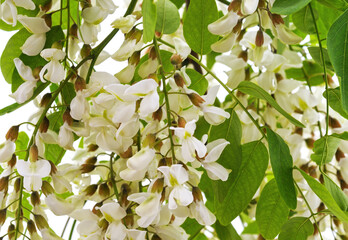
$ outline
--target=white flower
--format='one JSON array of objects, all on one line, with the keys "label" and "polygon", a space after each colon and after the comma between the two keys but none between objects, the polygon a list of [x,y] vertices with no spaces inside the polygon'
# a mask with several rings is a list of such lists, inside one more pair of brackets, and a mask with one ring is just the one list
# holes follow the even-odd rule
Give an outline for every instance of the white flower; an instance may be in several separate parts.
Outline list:
[{"label": "white flower", "polygon": [[196,219],[199,224],[203,225],[207,225],[209,226],[215,223],[216,219],[215,215],[205,206],[203,201],[195,201],[191,203],[189,207],[191,215]]},{"label": "white flower", "polygon": [[83,90],[81,90],[76,92],[76,95],[72,100],[70,104],[70,114],[72,118],[76,120],[80,120],[84,118],[89,112],[89,105],[85,97],[85,91]]},{"label": "white flower", "polygon": [[[114,60],[119,61],[123,61],[128,59],[134,52],[135,51],[137,51],[141,49],[143,45],[143,43],[140,39],[130,38],[126,38],[125,40],[117,51],[111,56]],[[129,34],[132,32],[128,33]]]},{"label": "white flower", "polygon": [[181,164],[174,164],[170,167],[166,166],[162,166],[157,169],[162,172],[164,174],[165,180],[166,185],[167,185],[173,188],[170,193],[169,196],[168,201],[168,205],[169,209],[175,209],[179,206],[188,206],[193,201],[193,197],[192,192],[187,189],[183,184],[189,180],[189,177],[187,172]]},{"label": "white flower", "polygon": [[257,8],[259,1],[260,0],[243,0],[241,6],[241,11],[243,14],[244,15],[249,15],[255,12]]},{"label": "white flower", "polygon": [[90,24],[97,25],[101,23],[106,17],[108,14],[106,11],[101,8],[97,6],[93,6],[95,7],[88,7],[82,10],[81,16],[84,20],[86,22]]},{"label": "white flower", "polygon": [[58,197],[53,193],[54,194],[49,194],[46,198],[45,202],[49,208],[56,216],[60,216],[67,215],[71,213],[76,209],[80,209],[83,205],[84,199],[79,196],[77,196],[73,195],[65,199]]},{"label": "white flower", "polygon": [[122,83],[128,83],[133,79],[136,67],[136,65],[130,64],[123,69],[119,72],[115,74],[115,77]]},{"label": "white flower", "polygon": [[121,30],[124,34],[128,33],[133,27],[136,21],[136,16],[134,15],[127,15],[129,16],[117,18],[116,20],[111,23],[111,24],[113,28],[117,28]]},{"label": "white flower", "polygon": [[17,166],[17,170],[20,175],[24,177],[24,186],[27,191],[39,191],[42,185],[42,178],[47,177],[51,171],[51,167],[50,163],[46,160],[38,160],[34,162],[26,161],[22,160],[18,160],[16,166]]},{"label": "white flower", "polygon": [[49,49],[44,49],[40,54],[45,60],[49,61],[41,70],[39,76],[40,74],[40,77],[41,81],[45,82],[46,80],[50,81],[54,83],[58,83],[62,81],[63,80],[65,76],[65,72],[64,68],[60,63],[59,61],[63,60],[65,57],[65,52],[59,49],[51,48]]},{"label": "white flower", "polygon": [[107,230],[105,235],[111,239],[124,239],[127,235],[126,231],[126,227],[122,224],[121,220],[127,215],[126,212],[118,203],[114,202],[108,202],[110,203],[105,203],[100,209],[105,219],[110,223]]},{"label": "white flower", "polygon": [[302,38],[293,32],[284,24],[276,24],[275,27],[275,31],[274,31],[279,39],[284,43],[287,44],[296,44],[302,41]]},{"label": "white flower", "polygon": [[36,7],[33,1],[31,0],[5,0],[1,6],[1,8],[0,12],[2,12],[3,16],[2,16],[4,21],[9,24],[12,24],[12,26],[16,26],[17,22],[17,10],[16,6],[24,8],[28,10],[35,10],[35,6]]},{"label": "white flower", "polygon": [[185,60],[190,53],[191,53],[191,50],[187,43],[180,38],[176,37],[173,38],[175,49],[180,56],[181,56],[182,60]]},{"label": "white flower", "polygon": [[0,162],[9,162],[7,161],[11,160],[13,154],[14,154],[16,147],[16,146],[14,142],[15,141],[7,140],[6,139],[5,143],[1,144],[0,147]]},{"label": "white flower", "polygon": [[58,136],[58,142],[60,146],[66,149],[70,150],[74,150],[73,144],[74,140],[74,137],[71,129],[68,123],[64,122],[64,123],[60,128]]},{"label": "white flower", "polygon": [[227,35],[223,37],[223,38],[211,45],[211,49],[216,52],[222,53],[230,51],[232,48],[238,35],[232,31]]},{"label": "white flower", "polygon": [[225,35],[231,32],[236,25],[238,21],[239,17],[235,12],[231,11],[230,10],[227,14],[220,18],[216,21],[208,25],[208,29],[212,34],[219,35]]},{"label": "white flower", "polygon": [[195,120],[193,120],[185,124],[187,125],[183,128],[179,127],[174,127],[170,128],[175,131],[175,135],[182,141],[181,153],[183,158],[185,162],[192,162],[195,160],[196,154],[201,158],[205,156],[207,149],[205,145],[200,141],[193,136],[194,132],[196,128]]}]

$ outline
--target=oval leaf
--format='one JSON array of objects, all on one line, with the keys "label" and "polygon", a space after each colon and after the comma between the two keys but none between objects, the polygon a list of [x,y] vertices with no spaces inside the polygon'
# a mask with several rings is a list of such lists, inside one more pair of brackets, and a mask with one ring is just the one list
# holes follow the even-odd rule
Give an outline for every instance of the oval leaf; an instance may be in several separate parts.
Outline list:
[{"label": "oval leaf", "polygon": [[142,4],[143,25],[143,42],[146,43],[152,41],[154,37],[155,31],[157,14],[156,13],[156,6],[153,2],[153,0],[144,0]]},{"label": "oval leaf", "polygon": [[210,46],[218,40],[218,36],[211,34],[208,30],[208,25],[218,19],[218,12],[215,0],[191,0],[185,19],[183,27],[183,31],[185,39],[190,48],[194,51],[202,55],[210,52],[211,50]]},{"label": "oval leaf", "polygon": [[242,240],[242,239],[238,234],[237,232],[232,225],[233,224],[230,224],[226,226],[220,225],[222,224],[218,221],[216,221],[216,223],[214,225],[215,230],[219,239],[230,240]]},{"label": "oval leaf", "polygon": [[290,209],[295,209],[297,204],[297,196],[295,187],[293,181],[293,172],[292,174],[293,160],[289,148],[282,138],[277,134],[271,130],[272,129],[267,128],[267,141],[268,139],[270,158],[272,167],[275,178],[280,194],[287,205]]},{"label": "oval leaf", "polygon": [[[343,108],[341,98],[341,93],[339,88],[334,88],[336,89],[328,89],[327,92],[328,90],[329,105],[332,109],[338,113],[343,117],[347,119],[348,119],[348,114]],[[327,97],[326,90],[323,94],[324,97],[326,98]]]},{"label": "oval leaf", "polygon": [[287,221],[289,213],[289,209],[284,201],[280,195],[275,179],[273,179],[268,183],[267,183],[262,192],[256,208],[256,221],[258,225],[259,230],[263,237],[267,239],[274,239],[279,233],[283,224]]},{"label": "oval leaf", "polygon": [[204,76],[193,69],[186,69],[186,72],[188,76],[189,76],[191,80],[191,84],[189,87],[189,88],[194,90],[201,95],[204,95],[207,90],[208,86],[208,82],[206,78]]},{"label": "oval leaf", "polygon": [[271,95],[270,95],[263,89],[257,85],[251,82],[245,81],[244,81],[239,84],[237,88],[242,92],[251,96],[252,96],[265,100],[271,105],[280,113],[296,126],[305,128],[305,126],[300,122],[294,118],[283,109],[278,104]]},{"label": "oval leaf", "polygon": [[280,240],[307,240],[308,236],[312,235],[314,233],[314,229],[313,225],[309,219],[304,217],[294,217],[284,224],[278,238]]},{"label": "oval leaf", "polygon": [[179,28],[180,22],[180,16],[177,7],[169,0],[160,0],[156,3],[157,9],[157,14],[156,31],[161,33],[164,34],[169,34],[173,33]]},{"label": "oval leaf", "polygon": [[331,194],[339,206],[343,211],[347,211],[348,209],[348,198],[342,190],[338,187],[334,181],[329,178],[326,174],[323,174],[324,180],[324,184],[325,186]]},{"label": "oval leaf", "polygon": [[327,37],[327,44],[329,56],[338,76],[341,77],[341,87],[342,105],[345,110],[348,111],[348,61],[348,8],[332,25],[329,30]]},{"label": "oval leaf", "polygon": [[[313,21],[310,9],[308,5],[307,6],[296,12],[292,15],[292,19],[294,24],[295,24],[296,28],[300,30],[305,33],[315,33],[315,26],[313,23]],[[315,15],[317,20],[317,14],[315,10]]]},{"label": "oval leaf", "polygon": [[311,159],[319,165],[322,165],[331,162],[332,159],[335,154],[340,142],[340,139],[333,136],[324,136],[314,142],[314,146],[313,151],[315,152],[311,155]]},{"label": "oval leaf", "polygon": [[285,0],[276,0],[273,5],[271,9],[272,14],[273,13],[285,15],[288,15],[298,11],[304,7],[309,3],[312,1],[310,0],[291,0],[293,1]]}]

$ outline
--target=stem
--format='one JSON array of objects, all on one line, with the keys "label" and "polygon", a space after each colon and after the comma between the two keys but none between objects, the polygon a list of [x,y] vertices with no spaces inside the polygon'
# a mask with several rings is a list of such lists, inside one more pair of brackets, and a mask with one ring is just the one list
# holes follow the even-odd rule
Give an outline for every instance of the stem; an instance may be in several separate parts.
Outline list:
[{"label": "stem", "polygon": [[319,227],[318,223],[315,217],[315,215],[310,206],[302,191],[296,182],[295,180],[294,182],[295,184],[300,193],[304,200],[307,206],[310,211],[311,215],[310,217],[312,217],[318,230],[321,240],[323,240],[323,238],[320,230]]},{"label": "stem", "polygon": [[61,237],[63,237],[66,229],[70,220],[70,218],[69,216],[65,224],[61,234]]},{"label": "stem", "polygon": [[[86,82],[88,85],[93,69],[98,57],[102,51],[106,46],[113,38],[117,33],[119,30],[120,29],[115,29],[110,32],[110,33],[99,45],[92,50],[91,54],[93,57],[92,56],[92,61],[90,64],[86,78]],[[124,16],[124,17],[131,14],[136,6],[137,0],[131,0],[131,1]]]},{"label": "stem", "polygon": [[114,172],[113,167],[113,161],[114,153],[112,153],[110,157],[110,162],[109,160],[110,168],[110,179],[113,187],[114,193],[116,195],[117,201],[119,198],[119,194],[117,189],[117,185],[116,185]]},{"label": "stem", "polygon": [[75,220],[74,220],[71,228],[69,236],[69,240],[71,240],[73,235],[74,229],[77,221]]},{"label": "stem", "polygon": [[171,113],[169,102],[168,93],[166,87],[165,76],[163,68],[162,61],[160,54],[160,52],[157,41],[156,37],[154,37],[153,41],[156,52],[157,57],[160,67],[160,73],[162,77],[162,83],[164,96],[165,100],[166,110],[168,125],[168,134],[170,139],[171,147],[171,151],[173,159],[173,162],[175,159],[174,143],[173,139],[171,127],[172,121],[170,111]]},{"label": "stem", "polygon": [[66,42],[66,46],[65,48],[66,56],[64,60],[66,66],[67,64],[67,62],[66,61],[68,57],[69,43],[69,37],[70,21],[70,0],[67,0],[67,6],[66,4],[67,12],[67,31]]},{"label": "stem", "polygon": [[322,62],[324,74],[324,78],[326,93],[326,129],[325,133],[326,137],[328,135],[329,123],[329,101],[328,84],[326,68],[325,60],[323,50],[319,33],[313,10],[310,2],[309,5],[309,6],[316,32],[317,39],[319,44],[320,54]]},{"label": "stem", "polygon": [[227,5],[228,5],[230,4],[231,3],[226,0],[218,0],[218,1]]}]

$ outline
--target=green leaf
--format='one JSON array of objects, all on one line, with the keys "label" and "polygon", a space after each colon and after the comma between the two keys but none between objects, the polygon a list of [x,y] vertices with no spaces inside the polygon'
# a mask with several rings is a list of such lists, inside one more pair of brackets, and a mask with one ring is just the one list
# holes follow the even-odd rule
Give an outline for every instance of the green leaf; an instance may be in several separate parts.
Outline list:
[{"label": "green leaf", "polygon": [[24,159],[26,154],[26,152],[22,150],[26,150],[28,146],[29,139],[28,135],[24,132],[19,132],[18,137],[15,143],[16,145],[16,151],[22,151],[17,153],[16,154],[19,159]]},{"label": "green leaf", "polygon": [[185,3],[185,0],[170,0],[171,2],[175,4],[178,9]]},{"label": "green leaf", "polygon": [[51,161],[52,162],[56,165],[58,165],[63,157],[66,151],[66,150],[59,146],[60,145],[54,144],[45,144],[45,157],[46,159]]},{"label": "green leaf", "polygon": [[[310,33],[308,34],[315,33],[315,25],[314,25],[310,9],[310,8],[308,5],[306,6],[300,10],[294,13],[292,16],[293,23],[295,24],[296,28],[305,33]],[[316,20],[317,18],[318,20],[318,15],[315,9],[314,11]]]},{"label": "green leaf", "polygon": [[312,61],[303,61],[303,68],[293,68],[287,69],[285,70],[287,79],[288,78],[293,78],[294,80],[303,81],[308,81],[311,86],[315,86],[320,85],[324,83],[324,80],[323,75],[324,77],[323,68],[319,64]]},{"label": "green leaf", "polygon": [[157,9],[157,14],[156,31],[161,33],[164,34],[169,34],[173,33],[179,28],[180,24],[180,16],[177,7],[169,0],[160,0],[156,3]]},{"label": "green leaf", "polygon": [[259,229],[256,221],[253,221],[249,223],[248,224],[244,229],[242,233],[243,234],[259,234]]},{"label": "green leaf", "polygon": [[40,84],[34,91],[34,92],[33,96],[30,99],[25,102],[21,104],[15,103],[1,109],[0,110],[0,116],[1,116],[8,113],[12,112],[30,102],[38,96],[49,84],[49,82],[45,82],[47,83]]},{"label": "green leaf", "polygon": [[187,218],[183,224],[181,226],[185,231],[186,233],[190,235],[190,239],[197,239],[191,237],[196,236],[201,234],[203,233],[200,233],[204,226],[200,225],[195,219]]},{"label": "green leaf", "polygon": [[283,109],[281,108],[271,95],[270,96],[267,92],[257,85],[251,82],[246,81],[242,81],[238,86],[237,88],[242,92],[251,96],[259,98],[265,100],[271,105],[280,113],[290,121],[290,122],[299,127],[305,127],[302,123],[297,120],[290,115]]},{"label": "green leaf", "polygon": [[203,95],[206,93],[208,86],[208,82],[206,78],[204,76],[193,69],[186,69],[186,73],[187,73],[191,80],[191,85],[188,87],[193,90],[194,90],[201,95]]},{"label": "green leaf", "polygon": [[238,234],[232,225],[233,224],[230,224],[226,226],[221,225],[221,223],[217,220],[215,224],[214,225],[215,230],[219,239],[228,240],[242,240],[242,239]]},{"label": "green leaf", "polygon": [[[322,39],[327,37],[328,32],[333,23],[336,21],[337,17],[341,15],[342,11],[332,8],[328,8],[327,6],[320,4],[316,4],[316,2],[311,2],[312,6],[318,13],[319,17],[317,21],[318,30]],[[325,47],[327,42],[328,41],[322,41],[322,45]],[[332,3],[334,1],[328,0]]]},{"label": "green leaf", "polygon": [[348,222],[348,213],[341,210],[341,209],[325,186],[320,183],[315,179],[312,177],[308,175],[303,171],[301,169],[297,168],[305,179],[310,187],[313,191],[321,200],[334,215],[342,221],[347,222]]},{"label": "green leaf", "polygon": [[276,0],[273,5],[270,12],[283,15],[288,15],[298,11],[304,7],[309,3],[312,1],[310,0],[291,0],[293,1],[285,0]]},{"label": "green leaf", "polygon": [[49,125],[49,129],[50,129],[57,133],[59,132],[60,128],[63,124],[63,117],[64,111],[60,111],[58,112],[54,112],[47,116],[48,119],[50,124]]},{"label": "green leaf", "polygon": [[297,195],[294,183],[293,182],[293,172],[292,174],[293,160],[289,148],[282,138],[276,133],[271,130],[272,129],[267,128],[267,138],[269,146],[269,150],[271,163],[275,179],[281,196],[286,203],[288,207],[292,209],[296,209],[297,201]]},{"label": "green leaf", "polygon": [[341,77],[341,87],[342,105],[345,110],[348,111],[348,51],[348,10],[346,10],[333,24],[330,28],[327,38],[327,44],[329,56],[338,76]]},{"label": "green leaf", "polygon": [[211,50],[210,46],[218,40],[218,36],[211,34],[208,30],[208,25],[218,19],[218,11],[215,0],[191,0],[185,19],[183,26],[183,31],[185,39],[190,48],[194,51],[202,55],[209,53]]},{"label": "green leaf", "polygon": [[[328,89],[329,106],[343,117],[347,119],[348,119],[348,114],[343,108],[341,100],[341,93],[339,88],[335,88],[337,89]],[[326,90],[323,94],[323,95],[326,99]]]},{"label": "green leaf", "polygon": [[[62,11],[62,25],[60,21],[61,15],[61,11],[57,11],[52,14],[52,25],[54,26],[58,25],[63,29],[67,29],[68,25],[67,21],[68,15],[68,10],[67,8],[63,8]],[[74,21],[70,21],[71,26],[74,22],[75,23],[79,25],[81,17],[81,13],[79,10],[79,2],[81,1],[75,0],[69,0],[70,10],[70,18]],[[67,0],[61,0],[64,7],[65,6],[67,5]]]},{"label": "green leaf", "polygon": [[76,96],[76,93],[74,88],[74,84],[67,82],[62,89],[61,94],[63,103],[66,105],[69,105],[74,97]]},{"label": "green leaf", "polygon": [[313,225],[309,219],[304,217],[295,217],[293,218],[292,218],[284,224],[278,238],[280,240],[305,240],[314,233],[314,229]]},{"label": "green leaf", "polygon": [[258,225],[259,230],[263,237],[267,239],[274,239],[279,233],[283,224],[287,221],[289,213],[289,209],[279,193],[276,181],[273,179],[267,183],[263,190],[262,189],[261,195],[257,204],[256,213],[256,221]]},{"label": "green leaf", "polygon": [[341,10],[345,10],[348,6],[347,2],[344,0],[317,0],[319,3],[325,5],[327,7],[333,8]]},{"label": "green leaf", "polygon": [[9,83],[13,82],[12,81],[12,77],[15,66],[13,60],[18,57],[22,54],[22,50],[20,48],[31,34],[25,29],[22,29],[13,35],[7,43],[5,48],[1,56],[0,65],[1,63],[1,69],[4,79]]},{"label": "green leaf", "polygon": [[154,37],[155,31],[157,14],[156,13],[156,6],[153,1],[154,0],[144,0],[142,4],[143,25],[143,42],[146,43],[152,41]]},{"label": "green leaf", "polygon": [[[308,47],[308,50],[310,54],[316,63],[320,64],[322,67],[322,60],[320,52],[320,48],[318,47]],[[323,51],[325,62],[326,67],[331,70],[334,71],[334,69],[330,60],[327,49],[323,48]]]},{"label": "green leaf", "polygon": [[216,61],[216,56],[221,55],[221,53],[216,53],[218,52],[211,51],[211,52],[207,54],[207,66],[209,69],[213,69],[212,68]]},{"label": "green leaf", "polygon": [[223,202],[215,206],[216,208],[216,215],[222,225],[227,225],[244,210],[252,199],[264,177],[268,164],[268,154],[266,148],[261,141],[255,141],[242,145],[242,162],[238,172],[233,174],[234,180],[227,191],[219,194],[225,194]]},{"label": "green leaf", "polygon": [[314,142],[313,154],[311,155],[311,159],[319,165],[322,165],[331,162],[332,159],[335,154],[338,147],[340,143],[340,139],[333,136],[324,136]]},{"label": "green leaf", "polygon": [[326,187],[341,209],[346,212],[348,209],[348,198],[345,194],[336,184],[336,183],[325,174],[323,174],[324,179],[324,183],[325,187]]}]

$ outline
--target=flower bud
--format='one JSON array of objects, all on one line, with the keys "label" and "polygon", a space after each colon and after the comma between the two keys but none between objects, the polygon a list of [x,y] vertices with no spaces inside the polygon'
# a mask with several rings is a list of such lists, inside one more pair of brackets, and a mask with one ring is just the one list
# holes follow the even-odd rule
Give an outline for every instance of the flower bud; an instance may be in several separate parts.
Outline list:
[{"label": "flower bud", "polygon": [[39,230],[48,229],[49,229],[49,226],[45,218],[41,215],[34,214],[34,220]]},{"label": "flower bud", "polygon": [[284,20],[282,18],[279,14],[273,14],[269,12],[268,12],[274,26],[275,25],[280,24],[284,24]]},{"label": "flower bud", "polygon": [[275,73],[275,75],[277,82],[279,82],[285,78],[279,73]]},{"label": "flower bud", "polygon": [[124,224],[129,228],[131,228],[134,224],[134,215],[131,208],[128,208],[126,211],[127,214],[123,219]]},{"label": "flower bud", "polygon": [[43,181],[41,189],[45,196],[47,197],[49,195],[54,193],[55,191],[51,185],[47,181]]},{"label": "flower bud", "polygon": [[92,50],[91,46],[88,44],[84,44],[80,51],[81,57],[84,58],[88,57],[90,54]]},{"label": "flower bud", "polygon": [[182,63],[182,59],[180,55],[178,54],[173,54],[170,59],[171,64],[173,65],[178,69],[179,69]]},{"label": "flower bud", "polygon": [[42,12],[47,12],[51,9],[52,5],[52,0],[51,0],[47,2],[46,3],[46,4],[42,6],[41,4],[40,7],[40,8]]},{"label": "flower bud", "polygon": [[246,32],[246,30],[244,29],[242,29],[239,34],[237,38],[236,37],[236,42],[239,42],[243,37]]},{"label": "flower bud", "polygon": [[302,136],[303,134],[303,128],[297,127],[296,127],[294,131],[295,134],[298,134]]},{"label": "flower bud", "polygon": [[153,120],[156,120],[160,122],[162,118],[163,114],[162,108],[160,107],[154,112],[153,112],[152,116]]},{"label": "flower bud", "polygon": [[[50,28],[52,27],[52,14],[46,14],[41,17],[45,20],[46,25]],[[62,49],[61,47],[60,49]]]},{"label": "flower bud", "polygon": [[15,235],[15,225],[11,223],[8,228],[8,236],[9,240],[10,240],[14,239]]},{"label": "flower bud", "polygon": [[164,178],[158,178],[154,183],[152,186],[151,191],[153,193],[161,193],[163,191],[164,183]]},{"label": "flower bud", "polygon": [[158,164],[158,167],[165,166],[167,166],[167,162],[165,158],[161,158]]},{"label": "flower bud", "polygon": [[22,178],[16,178],[16,179],[14,183],[14,190],[17,194],[18,193],[20,189],[21,179]]},{"label": "flower bud", "polygon": [[156,140],[156,135],[154,134],[147,134],[147,136],[145,138],[143,143],[144,147],[149,146],[151,148],[153,148],[155,144]]},{"label": "flower bud", "polygon": [[186,124],[186,120],[182,117],[178,117],[178,127],[184,128]]},{"label": "flower bud", "polygon": [[139,51],[135,51],[128,60],[129,64],[134,65],[135,65],[135,66],[139,64],[140,60],[140,56],[141,52]]},{"label": "flower bud", "polygon": [[110,190],[107,184],[108,183],[103,183],[99,185],[98,194],[103,197],[109,197],[110,195]]},{"label": "flower bud", "polygon": [[125,35],[125,39],[134,40],[135,38],[137,44],[141,39],[142,37],[142,31],[138,30],[135,26],[132,30]]},{"label": "flower bud", "polygon": [[187,94],[187,95],[192,103],[193,104],[198,107],[200,107],[200,103],[201,104],[206,101],[199,95],[195,93],[189,93],[191,94]]},{"label": "flower bud", "polygon": [[155,47],[151,47],[149,53],[149,59],[155,60],[157,57],[157,55]]},{"label": "flower bud", "polygon": [[330,117],[329,118],[329,126],[332,128],[341,128],[341,124],[340,123],[337,119]]},{"label": "flower bud", "polygon": [[37,66],[39,67],[35,67],[32,71],[33,77],[37,80],[41,79],[40,78],[39,74],[42,69],[42,66]]},{"label": "flower bud", "polygon": [[313,177],[313,178],[317,178],[316,166],[313,166],[313,165],[309,167],[308,170],[309,175]]},{"label": "flower bud", "polygon": [[2,191],[7,192],[8,188],[9,178],[9,176],[5,176],[5,177],[0,178],[0,191]]},{"label": "flower bud", "polygon": [[56,166],[52,161],[48,160],[47,160],[50,164],[51,168],[50,175],[56,174],[57,172],[57,167]]},{"label": "flower bud", "polygon": [[128,184],[125,183],[121,185],[120,200],[120,202],[121,206],[126,207],[129,203],[128,199],[127,199],[129,194],[131,190]]},{"label": "flower bud", "polygon": [[99,229],[100,228],[104,231],[106,231],[109,225],[109,222],[104,218],[102,219],[98,222]]},{"label": "flower bud", "polygon": [[82,77],[78,76],[77,75],[77,79],[75,80],[75,84],[74,86],[77,93],[77,91],[81,91],[85,89],[86,89],[86,82]]},{"label": "flower bud", "polygon": [[78,26],[75,22],[70,28],[69,31],[69,35],[74,37],[77,38],[78,38]]},{"label": "flower bud", "polygon": [[260,28],[257,32],[255,40],[255,44],[257,47],[261,47],[264,43],[264,37],[263,32]]},{"label": "flower bud", "polygon": [[97,203],[96,203],[93,208],[92,211],[93,213],[99,217],[102,217],[103,215],[99,209],[100,209],[100,207],[104,204],[101,202]]},{"label": "flower bud", "polygon": [[238,20],[237,24],[236,25],[233,29],[232,32],[237,34],[241,33],[242,24],[242,20]]},{"label": "flower bud", "polygon": [[177,86],[183,88],[185,83],[184,79],[179,73],[175,73],[174,75],[174,79]]},{"label": "flower bud", "polygon": [[42,98],[40,103],[40,107],[44,108],[45,107],[48,105],[51,100],[52,96],[52,94],[50,93],[46,93]]},{"label": "flower bud", "polygon": [[49,125],[49,121],[47,117],[45,116],[39,127],[39,132],[42,133],[46,133],[48,131]]},{"label": "flower bud", "polygon": [[248,53],[246,49],[245,51],[241,51],[241,52],[238,56],[238,58],[242,58],[246,63],[248,59]]},{"label": "flower bud", "polygon": [[308,138],[306,139],[305,140],[306,144],[308,148],[313,149],[314,145],[314,141],[315,142],[313,138]]},{"label": "flower bud", "polygon": [[30,148],[29,155],[29,160],[32,162],[36,162],[38,159],[38,149],[36,145],[37,144],[33,144]]},{"label": "flower bud", "polygon": [[41,202],[39,193],[37,191],[33,191],[31,194],[30,198],[31,202],[31,203],[33,206],[40,205]]},{"label": "flower bud", "polygon": [[95,165],[97,161],[97,157],[93,156],[94,157],[91,157],[85,160],[85,164],[91,164]]},{"label": "flower bud", "polygon": [[0,212],[0,227],[5,223],[6,219],[7,212],[7,208],[3,208],[5,209],[1,209]]},{"label": "flower bud", "polygon": [[29,221],[28,219],[27,226],[28,230],[30,234],[36,233],[37,232],[34,221],[30,219]]},{"label": "flower bud", "polygon": [[16,165],[17,159],[16,155],[14,154],[13,154],[11,159],[12,160],[8,161],[8,165],[12,168]]},{"label": "flower bud", "polygon": [[87,146],[88,152],[92,152],[96,151],[99,147],[98,145],[94,144],[90,144]]},{"label": "flower bud", "polygon": [[89,173],[93,171],[96,167],[94,164],[82,164],[80,167],[81,172],[84,173]]},{"label": "flower bud", "polygon": [[82,0],[84,1],[80,1],[80,5],[82,9],[82,10],[89,7],[92,7],[91,0]]},{"label": "flower bud", "polygon": [[85,188],[83,192],[84,192],[86,196],[90,196],[95,195],[93,194],[97,191],[98,185],[96,184],[92,184]]},{"label": "flower bud", "polygon": [[61,50],[63,49],[63,43],[61,41],[57,41],[53,43],[51,47],[52,48],[58,49]]},{"label": "flower bud", "polygon": [[335,157],[338,162],[343,158],[345,158],[345,156],[344,152],[342,152],[340,148],[338,148],[335,154]]},{"label": "flower bud", "polygon": [[70,110],[69,108],[67,109],[66,110],[63,115],[63,121],[65,122],[70,126],[72,126],[73,122],[73,119],[70,114]]},{"label": "flower bud", "polygon": [[241,0],[232,0],[228,7],[228,11],[232,11],[236,12],[236,13],[240,11],[241,7],[241,2],[242,4]]},{"label": "flower bud", "polygon": [[15,125],[17,126],[12,126],[8,131],[6,135],[6,140],[8,140],[13,141],[13,142],[17,140],[18,136],[19,129],[19,125]]},{"label": "flower bud", "polygon": [[120,154],[121,157],[124,158],[129,158],[133,156],[132,149],[131,145],[125,152],[121,153]]}]

